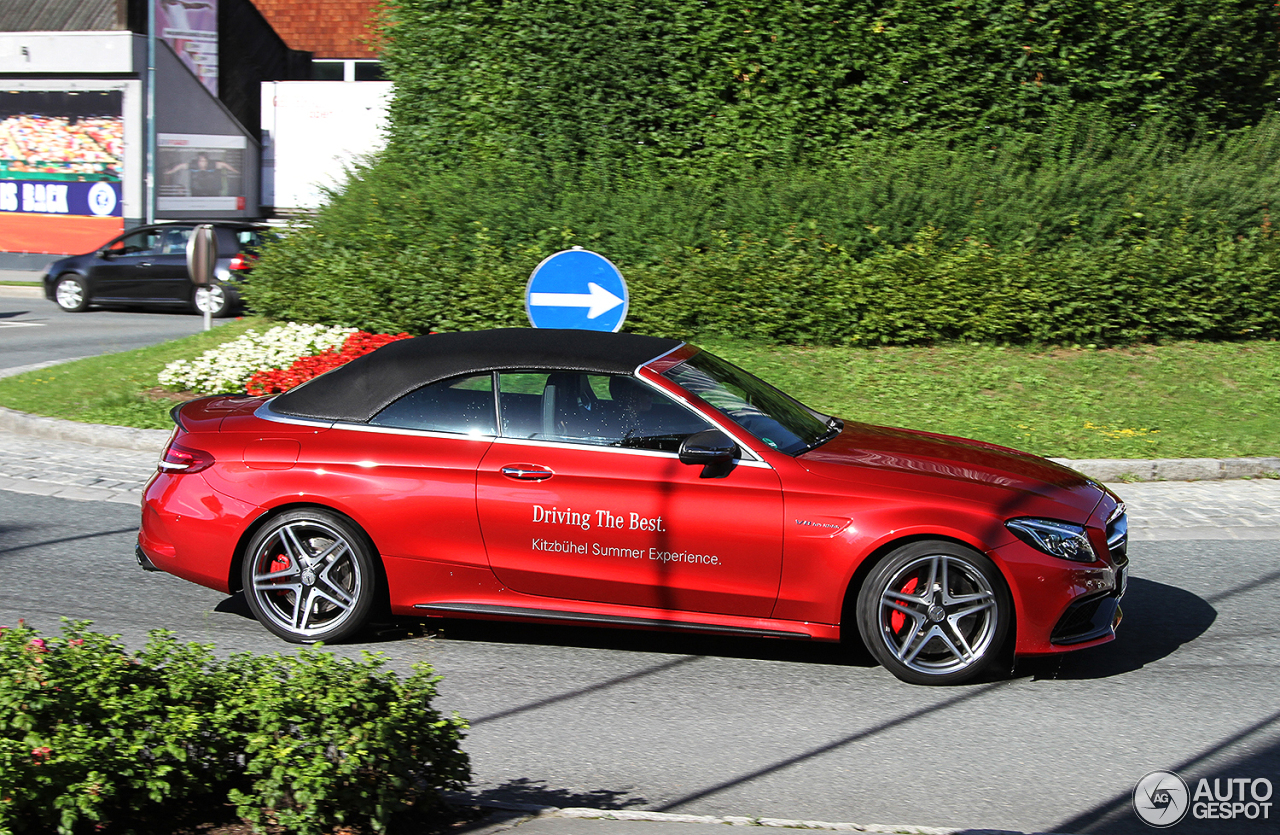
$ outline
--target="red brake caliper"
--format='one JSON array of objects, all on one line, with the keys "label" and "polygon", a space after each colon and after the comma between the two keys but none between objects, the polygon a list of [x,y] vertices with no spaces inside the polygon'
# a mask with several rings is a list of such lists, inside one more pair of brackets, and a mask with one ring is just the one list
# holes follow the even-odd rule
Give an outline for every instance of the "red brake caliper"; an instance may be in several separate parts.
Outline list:
[{"label": "red brake caliper", "polygon": [[291,562],[287,554],[280,554],[274,558],[269,567],[269,573],[274,573],[286,570],[290,567]]},{"label": "red brake caliper", "polygon": [[[905,614],[895,610],[890,614],[890,623],[892,631],[896,634],[901,630],[905,623]],[[903,594],[910,595],[914,592],[918,584],[918,578],[912,577],[903,587],[900,591]]]}]

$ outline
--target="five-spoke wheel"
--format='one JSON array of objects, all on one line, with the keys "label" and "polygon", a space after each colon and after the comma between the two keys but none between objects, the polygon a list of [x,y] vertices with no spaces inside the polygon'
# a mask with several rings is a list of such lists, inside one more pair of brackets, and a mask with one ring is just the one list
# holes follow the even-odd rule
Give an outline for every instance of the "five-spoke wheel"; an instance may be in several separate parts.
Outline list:
[{"label": "five-spoke wheel", "polygon": [[88,295],[81,279],[76,276],[68,274],[59,277],[54,289],[54,299],[60,308],[68,312],[81,312],[88,306]]},{"label": "five-spoke wheel", "polygon": [[886,556],[863,584],[858,601],[858,627],[868,649],[885,668],[904,681],[921,684],[957,684],[977,678],[1001,654],[1012,617],[1012,607],[1007,589],[997,569],[986,557],[967,547],[945,541],[924,541],[903,546]]},{"label": "five-spoke wheel", "polygon": [[242,580],[245,596],[255,616],[266,628],[286,640],[297,643],[340,640],[357,633],[367,619],[375,596],[377,579],[371,549],[364,534],[343,517],[321,509],[289,511],[268,522],[251,540],[242,567]]},{"label": "five-spoke wheel", "polygon": [[219,318],[228,315],[231,309],[231,300],[226,289],[221,284],[214,283],[207,285],[197,286],[193,293],[193,305],[197,312],[203,313],[207,310],[212,317]]}]

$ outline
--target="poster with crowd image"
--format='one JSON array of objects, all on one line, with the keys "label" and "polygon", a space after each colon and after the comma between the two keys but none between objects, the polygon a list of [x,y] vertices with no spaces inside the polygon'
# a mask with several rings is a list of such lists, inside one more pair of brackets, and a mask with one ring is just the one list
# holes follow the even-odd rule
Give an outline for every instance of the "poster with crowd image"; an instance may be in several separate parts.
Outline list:
[{"label": "poster with crowd image", "polygon": [[245,209],[244,178],[243,174],[247,142],[243,136],[229,135],[169,134],[160,133],[157,142],[159,184],[157,194],[157,208],[161,211],[236,211]]},{"label": "poster with crowd image", "polygon": [[65,254],[91,250],[124,228],[121,184],[124,152],[123,97],[122,90],[0,90],[0,251]]}]

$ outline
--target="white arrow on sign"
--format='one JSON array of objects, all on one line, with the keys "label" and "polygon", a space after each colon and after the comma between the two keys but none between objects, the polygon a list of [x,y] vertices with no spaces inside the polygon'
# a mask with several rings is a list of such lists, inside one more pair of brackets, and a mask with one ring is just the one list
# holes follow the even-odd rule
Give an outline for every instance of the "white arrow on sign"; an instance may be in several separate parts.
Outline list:
[{"label": "white arrow on sign", "polygon": [[572,307],[588,307],[588,319],[594,319],[623,303],[623,299],[606,289],[592,282],[588,282],[588,294],[531,292],[528,301],[531,306]]}]

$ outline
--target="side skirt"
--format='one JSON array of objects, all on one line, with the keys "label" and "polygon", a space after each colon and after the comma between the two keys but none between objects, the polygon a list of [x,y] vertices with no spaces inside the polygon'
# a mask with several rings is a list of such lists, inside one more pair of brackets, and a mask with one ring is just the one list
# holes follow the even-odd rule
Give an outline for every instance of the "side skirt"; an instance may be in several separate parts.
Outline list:
[{"label": "side skirt", "polygon": [[684,622],[680,621],[551,610],[483,604],[463,603],[446,604],[415,604],[414,608],[435,613],[479,617],[528,619],[649,629],[688,631],[730,635],[787,639],[809,639],[813,636],[806,633],[767,629]]}]

